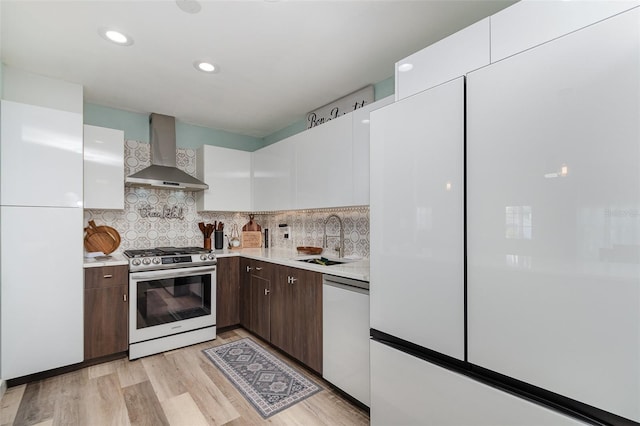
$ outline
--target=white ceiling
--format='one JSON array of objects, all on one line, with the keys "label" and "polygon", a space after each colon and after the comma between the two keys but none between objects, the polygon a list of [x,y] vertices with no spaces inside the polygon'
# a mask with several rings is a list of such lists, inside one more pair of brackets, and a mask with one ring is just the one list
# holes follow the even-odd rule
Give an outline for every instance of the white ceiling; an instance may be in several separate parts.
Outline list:
[{"label": "white ceiling", "polygon": [[[393,76],[395,62],[448,35],[513,3],[507,0],[385,1],[240,1],[201,1],[201,11],[195,15],[182,11],[173,0],[84,0],[60,1],[0,0],[2,62],[13,67],[83,85],[86,102],[142,113],[154,112],[173,116],[183,122],[261,138],[303,119],[307,112],[363,87]],[[111,44],[99,36],[98,28],[112,25],[131,35],[136,43],[127,47]],[[193,61],[207,58],[220,66],[219,74],[207,74],[194,70]]]}]

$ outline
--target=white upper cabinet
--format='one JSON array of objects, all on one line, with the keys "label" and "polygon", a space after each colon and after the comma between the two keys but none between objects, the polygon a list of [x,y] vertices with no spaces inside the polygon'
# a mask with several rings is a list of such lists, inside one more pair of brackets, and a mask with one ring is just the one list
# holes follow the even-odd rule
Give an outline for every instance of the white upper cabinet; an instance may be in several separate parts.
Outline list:
[{"label": "white upper cabinet", "polygon": [[296,186],[295,209],[301,209],[348,206],[353,205],[352,144],[352,114],[347,114],[299,134],[295,143]]},{"label": "white upper cabinet", "polygon": [[435,43],[423,49],[396,63],[396,100],[399,100],[463,75],[490,63],[490,19],[486,18]]},{"label": "white upper cabinet", "polygon": [[3,65],[2,70],[2,99],[9,101],[82,114],[83,112],[83,86],[27,72],[23,70],[17,69],[11,66]]},{"label": "white upper cabinet", "polygon": [[555,1],[523,0],[491,16],[491,63],[562,36],[639,5],[640,1],[636,0],[594,1]]},{"label": "white upper cabinet", "polygon": [[353,205],[369,205],[370,175],[370,112],[394,102],[394,96],[392,95],[358,109],[352,112],[353,126],[353,151],[352,168],[354,191]]},{"label": "white upper cabinet", "polygon": [[296,135],[273,144],[251,153],[252,161],[253,211],[275,211],[292,209],[295,192],[295,183],[294,144]]},{"label": "white upper cabinet", "polygon": [[1,176],[0,201],[1,205],[64,207],[81,207],[83,198],[83,131],[82,114],[3,100],[1,105],[2,117],[0,153]]},{"label": "white upper cabinet", "polygon": [[124,209],[124,132],[121,130],[85,125],[84,130],[84,209]]},{"label": "white upper cabinet", "polygon": [[207,145],[203,145],[197,152],[197,177],[209,185],[209,189],[197,193],[196,205],[198,211],[251,211],[251,153],[243,151]]}]

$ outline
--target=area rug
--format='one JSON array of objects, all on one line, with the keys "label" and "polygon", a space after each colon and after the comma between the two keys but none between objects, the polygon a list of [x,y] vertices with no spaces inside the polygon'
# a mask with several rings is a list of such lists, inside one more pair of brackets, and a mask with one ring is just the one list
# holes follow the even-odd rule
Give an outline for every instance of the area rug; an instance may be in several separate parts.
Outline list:
[{"label": "area rug", "polygon": [[202,351],[229,379],[245,397],[265,419],[322,390],[320,386],[303,376],[268,352],[249,338],[245,338]]}]

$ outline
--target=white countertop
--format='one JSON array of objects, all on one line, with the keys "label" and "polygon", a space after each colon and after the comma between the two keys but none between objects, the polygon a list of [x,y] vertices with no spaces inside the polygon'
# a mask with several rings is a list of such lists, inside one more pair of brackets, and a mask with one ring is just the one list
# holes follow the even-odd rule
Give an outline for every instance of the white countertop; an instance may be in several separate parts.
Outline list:
[{"label": "white countertop", "polygon": [[214,251],[217,257],[221,257],[240,256],[252,259],[264,261],[313,271],[321,273],[364,281],[369,281],[369,259],[364,259],[358,260],[348,259],[347,263],[329,266],[301,262],[295,258],[310,257],[308,256],[299,256],[296,250],[277,248],[247,248],[232,250],[228,249],[218,250]]},{"label": "white countertop", "polygon": [[[244,257],[317,272],[332,275],[364,281],[369,281],[369,259],[355,260],[349,259],[347,263],[329,266],[301,262],[295,258],[307,257],[309,256],[299,256],[296,250],[292,250],[279,248],[247,248],[231,250],[232,249],[214,250],[216,256],[220,258],[225,257],[240,256]],[[128,265],[128,261],[122,254],[116,253],[110,256],[106,259],[102,257],[92,258],[84,258],[84,268],[123,265]]]},{"label": "white countertop", "polygon": [[92,258],[84,257],[84,268],[98,267],[111,266],[128,265],[128,260],[120,253],[114,253],[108,256],[90,257]]}]

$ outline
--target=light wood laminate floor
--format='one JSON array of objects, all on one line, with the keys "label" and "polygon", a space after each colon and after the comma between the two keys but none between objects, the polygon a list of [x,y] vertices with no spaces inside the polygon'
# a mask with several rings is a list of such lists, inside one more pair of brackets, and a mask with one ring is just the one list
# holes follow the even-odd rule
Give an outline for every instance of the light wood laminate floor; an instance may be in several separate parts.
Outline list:
[{"label": "light wood laminate floor", "polygon": [[9,388],[1,400],[0,425],[79,425],[83,426],[104,425],[182,425],[187,426],[210,425],[248,425],[267,424],[300,425],[368,425],[370,420],[366,413],[343,398],[319,377],[311,374],[299,365],[270,348],[257,338],[253,340],[267,348],[285,362],[321,385],[324,390],[265,420],[255,410],[204,354],[202,350],[252,335],[241,328],[221,333],[216,340],[131,361],[125,358],[43,380]]}]

